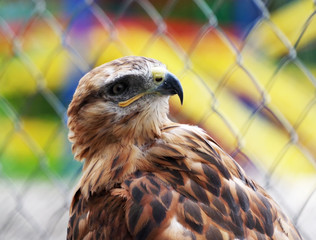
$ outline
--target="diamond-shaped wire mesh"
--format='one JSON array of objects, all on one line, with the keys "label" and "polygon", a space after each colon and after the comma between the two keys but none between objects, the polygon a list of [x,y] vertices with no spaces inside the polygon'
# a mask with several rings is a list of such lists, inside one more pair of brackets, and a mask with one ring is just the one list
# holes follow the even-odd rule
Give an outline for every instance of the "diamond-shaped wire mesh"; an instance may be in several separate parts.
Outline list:
[{"label": "diamond-shaped wire mesh", "polygon": [[42,0],[24,1],[1,0],[0,5],[0,232],[0,239],[65,239],[68,211],[73,189],[80,175],[81,165],[74,161],[67,138],[66,110],[79,79],[95,66],[125,55],[141,55],[155,58],[165,63],[182,81],[185,93],[185,101],[182,108],[176,99],[171,99],[171,117],[179,122],[197,124],[206,130],[245,168],[246,172],[267,189],[293,221],[305,239],[314,239],[316,235],[316,126],[316,2],[309,0],[296,1],[240,0],[154,0],[98,1],[88,0],[46,1]]}]

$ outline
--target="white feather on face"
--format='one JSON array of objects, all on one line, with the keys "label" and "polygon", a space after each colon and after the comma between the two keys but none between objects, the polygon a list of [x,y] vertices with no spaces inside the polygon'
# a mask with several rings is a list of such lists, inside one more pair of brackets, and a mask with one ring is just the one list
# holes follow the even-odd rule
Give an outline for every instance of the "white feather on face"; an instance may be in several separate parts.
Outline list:
[{"label": "white feather on face", "polygon": [[67,239],[250,239],[302,239],[290,221],[282,212],[279,207],[263,189],[252,181],[235,161],[205,132],[198,127],[174,123],[168,119],[168,95],[178,94],[182,102],[183,94],[181,85],[174,75],[168,72],[164,73],[165,66],[156,60],[140,57],[126,57],[98,67],[82,78],[68,111],[69,119],[68,125],[70,129],[69,139],[73,142],[73,150],[78,160],[85,160],[81,179],[71,205]]},{"label": "white feather on face", "polygon": [[[169,111],[169,107],[168,102],[169,96],[163,96],[155,94],[146,94],[125,107],[118,106],[120,102],[131,98],[140,93],[158,86],[154,84],[152,69],[166,69],[165,65],[154,59],[141,57],[129,56],[106,63],[94,69],[85,75],[80,81],[68,110],[69,139],[73,144],[73,149],[76,159],[80,160],[91,157],[90,153],[94,153],[98,151],[94,149],[96,145],[101,149],[100,142],[106,144],[117,141],[124,142],[123,136],[131,138],[132,135],[137,138],[141,135],[146,136],[146,139],[152,139],[160,134],[159,126],[168,119],[167,115]],[[126,91],[119,95],[115,95],[110,93],[112,85],[125,81],[128,83],[129,87]]]}]

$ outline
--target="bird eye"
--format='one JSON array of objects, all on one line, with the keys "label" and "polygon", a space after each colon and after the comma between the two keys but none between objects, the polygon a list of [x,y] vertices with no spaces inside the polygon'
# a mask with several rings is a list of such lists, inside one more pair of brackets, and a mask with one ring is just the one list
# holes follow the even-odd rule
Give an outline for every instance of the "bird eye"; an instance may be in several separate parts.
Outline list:
[{"label": "bird eye", "polygon": [[118,84],[113,85],[110,91],[111,95],[118,95],[124,92],[127,87],[127,84],[121,83],[116,83]]}]

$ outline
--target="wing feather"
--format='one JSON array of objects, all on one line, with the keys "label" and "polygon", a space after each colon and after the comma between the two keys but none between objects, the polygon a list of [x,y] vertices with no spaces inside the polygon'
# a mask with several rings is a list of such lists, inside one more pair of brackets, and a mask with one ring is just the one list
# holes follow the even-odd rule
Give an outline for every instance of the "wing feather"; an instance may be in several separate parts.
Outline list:
[{"label": "wing feather", "polygon": [[244,172],[234,160],[226,153],[201,129],[184,125],[173,125],[164,128],[160,139],[150,145],[142,156],[146,161],[151,163],[129,175],[122,184],[107,192],[103,191],[91,196],[87,199],[78,190],[74,197],[68,231],[68,239],[100,239],[255,239],[301,239],[300,235],[290,221],[282,212],[279,207],[263,189],[246,176]]},{"label": "wing feather", "polygon": [[[301,239],[300,235],[290,221],[282,212],[279,207],[265,191],[250,179],[246,175],[239,165],[226,153],[202,129],[185,125],[174,126],[165,129],[162,137],[163,141],[153,145],[146,156],[154,163],[159,170],[155,174],[158,178],[173,189],[172,194],[178,201],[176,210],[168,209],[173,215],[166,214],[172,219],[176,218],[184,228],[198,239],[203,239],[217,228],[224,239],[227,235],[229,239],[241,238],[268,239],[278,235],[278,239]],[[217,230],[215,235],[219,236]]]},{"label": "wing feather", "polygon": [[84,197],[79,189],[76,193],[71,204],[70,215],[67,232],[67,240],[90,239],[132,239],[127,229],[127,227],[124,223],[125,215],[124,206],[125,202],[123,198],[118,196],[114,196],[109,192],[103,191],[96,194],[92,195],[87,199]]}]

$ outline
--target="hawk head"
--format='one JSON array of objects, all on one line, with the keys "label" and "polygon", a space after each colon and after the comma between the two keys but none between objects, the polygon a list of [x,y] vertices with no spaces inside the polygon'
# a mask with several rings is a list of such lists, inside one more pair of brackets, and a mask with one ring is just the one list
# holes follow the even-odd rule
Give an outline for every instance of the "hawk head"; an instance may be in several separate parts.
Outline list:
[{"label": "hawk head", "polygon": [[127,56],[102,65],[94,69],[85,75],[80,81],[68,109],[68,116],[69,138],[73,145],[72,149],[75,155],[75,158],[79,160],[88,159],[98,154],[100,149],[109,144],[116,143],[123,145],[129,141],[133,141],[141,145],[160,136],[160,128],[169,121],[167,115],[169,111],[168,99],[170,95],[178,94],[182,104],[183,98],[183,93],[181,85],[178,79],[171,73],[167,70],[165,65],[154,59],[142,57]]}]

